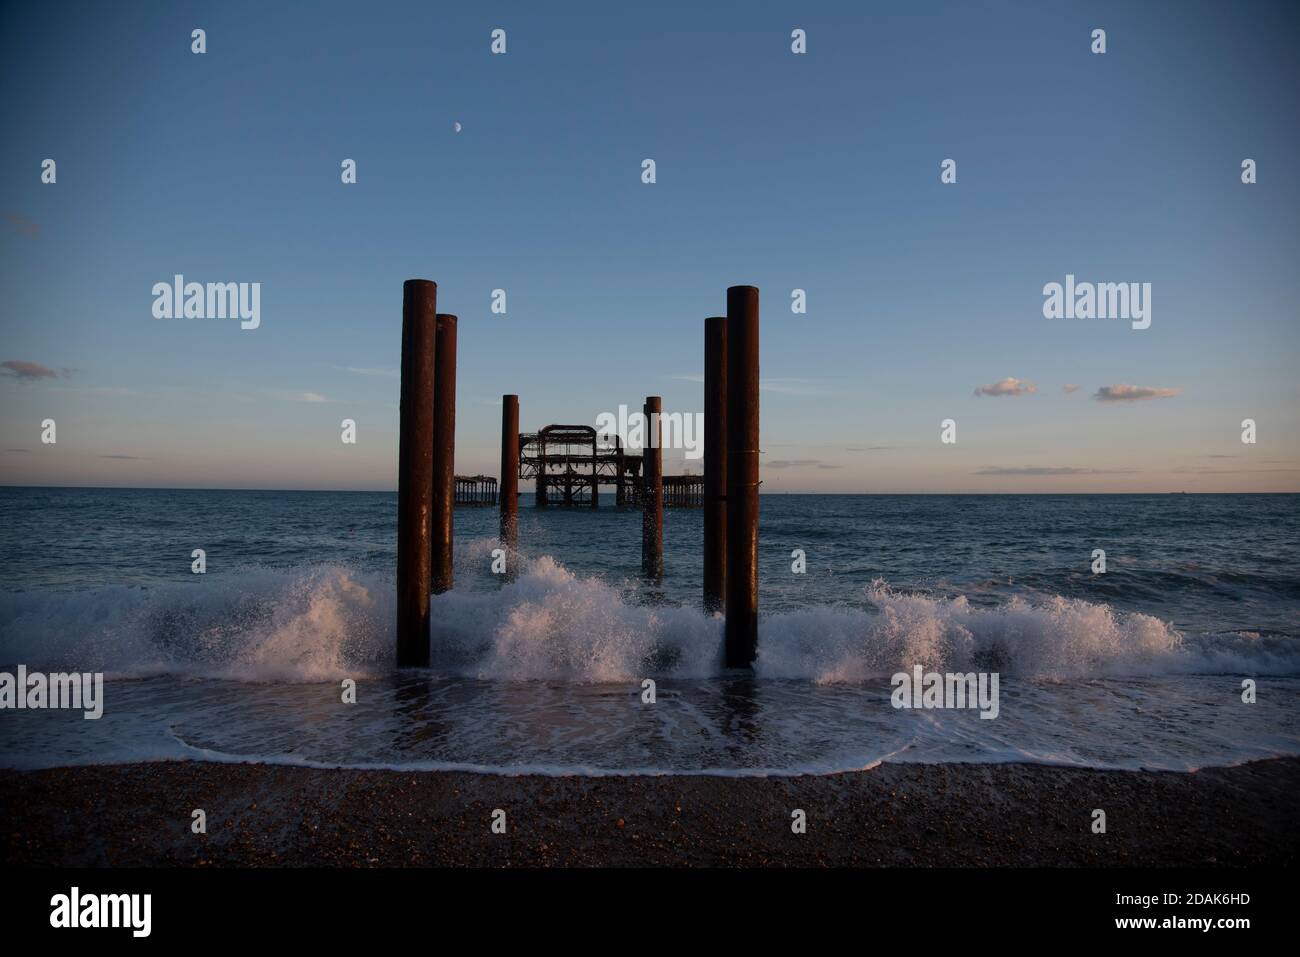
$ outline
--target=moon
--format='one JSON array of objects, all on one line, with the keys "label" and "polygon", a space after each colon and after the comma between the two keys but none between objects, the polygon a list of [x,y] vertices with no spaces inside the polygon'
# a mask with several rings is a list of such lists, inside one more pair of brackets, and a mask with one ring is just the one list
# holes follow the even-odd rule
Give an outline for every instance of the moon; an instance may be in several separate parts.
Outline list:
[{"label": "moon", "polygon": [[457,134],[461,131],[462,127],[460,122],[454,122],[454,130]]}]

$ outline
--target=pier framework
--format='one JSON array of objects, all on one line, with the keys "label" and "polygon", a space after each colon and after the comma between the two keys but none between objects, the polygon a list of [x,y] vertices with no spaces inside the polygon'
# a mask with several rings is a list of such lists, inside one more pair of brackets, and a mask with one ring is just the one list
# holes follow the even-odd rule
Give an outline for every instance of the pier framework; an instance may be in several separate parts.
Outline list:
[{"label": "pier framework", "polygon": [[496,477],[479,474],[474,476],[455,476],[455,505],[467,507],[485,507],[497,505],[497,489],[498,483]]},{"label": "pier framework", "polygon": [[614,486],[616,505],[630,504],[628,498],[637,484],[641,466],[640,458],[626,454],[616,435],[614,448],[601,447],[597,440],[597,429],[582,425],[548,425],[536,432],[519,435],[519,479],[535,481],[535,503],[538,508],[555,505],[599,507],[601,485]]}]

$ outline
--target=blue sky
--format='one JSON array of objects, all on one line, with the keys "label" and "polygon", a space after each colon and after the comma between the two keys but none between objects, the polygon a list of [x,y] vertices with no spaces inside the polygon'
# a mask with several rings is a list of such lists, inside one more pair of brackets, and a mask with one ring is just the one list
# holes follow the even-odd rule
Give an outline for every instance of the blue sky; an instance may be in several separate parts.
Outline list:
[{"label": "blue sky", "polygon": [[[703,318],[723,312],[728,284],[762,289],[764,491],[1300,491],[1298,214],[1297,7],[1286,3],[696,4],[8,3],[0,14],[4,145],[0,152],[0,361],[37,365],[0,367],[0,483],[340,489],[395,487],[401,284],[413,276],[439,282],[439,310],[460,315],[457,472],[496,474],[500,394],[520,393],[522,426],[584,421],[658,393],[667,411],[701,409]],[[261,282],[261,325],[153,318],[151,287],[179,272],[191,280]],[[1152,328],[1134,332],[1124,320],[1045,320],[1042,287],[1069,274],[1095,282],[1151,282]],[[1094,394],[1116,384],[1179,391],[1172,397],[1103,402]],[[1035,384],[1029,395],[976,397],[975,389],[1011,377]],[[941,419],[957,420],[957,445],[939,444]],[[357,420],[358,444],[339,442],[341,419]],[[808,314],[790,313],[791,289],[807,290]],[[789,52],[793,28],[807,30],[808,54]],[[42,419],[57,420],[58,444],[40,443]],[[490,313],[492,289],[507,290],[507,315]],[[507,30],[507,54],[490,54],[490,32]],[[1244,157],[1258,162],[1258,184],[1240,183]],[[358,183],[340,184],[343,159],[358,161]],[[940,184],[943,159],[958,161],[958,183]],[[1242,418],[1257,420],[1258,443],[1240,442]],[[189,52],[193,28],[207,30],[207,54]],[[1107,30],[1107,53],[1089,52],[1093,28]],[[44,158],[57,160],[57,184],[40,183]],[[641,183],[642,159],[657,161],[657,183]]]}]

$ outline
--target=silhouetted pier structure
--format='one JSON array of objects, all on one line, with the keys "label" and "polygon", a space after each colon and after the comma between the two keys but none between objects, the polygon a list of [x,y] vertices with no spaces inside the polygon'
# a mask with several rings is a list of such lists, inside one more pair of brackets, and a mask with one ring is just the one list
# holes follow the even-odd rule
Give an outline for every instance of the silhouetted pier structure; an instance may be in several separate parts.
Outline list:
[{"label": "silhouetted pier structure", "polygon": [[602,447],[597,440],[597,430],[591,426],[554,424],[546,426],[535,433],[520,434],[519,479],[535,481],[535,505],[540,508],[554,505],[599,507],[599,486],[614,486],[616,505],[625,505],[637,486],[641,467],[640,457],[626,455],[619,438],[615,435],[613,448]]},{"label": "silhouetted pier structure", "polygon": [[454,480],[455,484],[455,502],[456,506],[481,507],[495,506],[497,502],[497,489],[498,483],[495,477],[483,475],[467,476],[456,475]]},{"label": "silhouetted pier structure", "polygon": [[[554,424],[519,436],[518,478],[535,482],[535,507],[600,507],[600,486],[613,487],[614,505],[641,507],[644,498],[642,476],[644,458],[640,452],[628,453],[617,435],[613,437],[613,446],[603,446],[599,443],[597,430],[590,426]],[[703,507],[703,475],[662,476],[665,507]]]},{"label": "silhouetted pier structure", "polygon": [[664,476],[662,480],[665,507],[698,508],[704,505],[704,475],[684,474],[680,475]]}]

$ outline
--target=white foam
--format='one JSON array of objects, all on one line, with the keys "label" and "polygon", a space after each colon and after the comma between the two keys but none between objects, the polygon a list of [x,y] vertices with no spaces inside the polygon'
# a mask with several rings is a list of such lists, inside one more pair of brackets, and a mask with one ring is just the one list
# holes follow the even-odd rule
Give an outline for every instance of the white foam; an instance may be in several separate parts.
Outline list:
[{"label": "white foam", "polygon": [[0,661],[47,668],[66,667],[130,677],[163,673],[228,678],[247,681],[320,681],[383,671],[391,658],[394,606],[391,583],[333,566],[320,566],[291,572],[257,567],[242,570],[236,579],[211,579],[162,587],[108,586],[74,592],[25,592],[0,594]]},{"label": "white foam", "polygon": [[[33,591],[0,593],[0,663],[134,675],[166,673],[262,682],[313,682],[386,673],[392,668],[395,603],[391,579],[334,565],[291,570],[250,567],[236,575],[160,587],[107,586],[80,591]],[[975,607],[964,595],[948,598],[902,593],[876,581],[862,596],[861,607],[820,606],[762,618],[756,672],[763,678],[853,683],[920,664],[929,669],[997,671],[1013,675],[1073,677],[1176,673],[1300,674],[1300,649],[1294,639],[1248,633],[1184,636],[1161,619],[1075,598],[1012,599],[995,607]],[[708,677],[722,672],[722,621],[692,608],[638,603],[632,583],[620,588],[595,578],[580,578],[549,557],[531,562],[515,583],[461,588],[432,598],[434,667],[443,673],[498,680],[556,680],[583,683],[626,681],[649,675]]]},{"label": "white foam", "polygon": [[[879,580],[866,590],[874,611],[820,608],[769,617],[764,623],[757,665],[760,674],[769,677],[802,678],[823,682],[855,682],[919,665],[937,671],[995,671],[1021,675],[1066,677],[1194,671],[1216,667],[1237,670],[1259,667],[1262,658],[1237,644],[1208,657],[1165,622],[1143,613],[1119,614],[1108,605],[1056,596],[1033,605],[1018,597],[994,608],[976,608],[963,596],[947,599],[897,592]],[[1300,660],[1293,654],[1283,656],[1292,669]]]},{"label": "white foam", "polygon": [[720,619],[708,618],[694,609],[628,604],[616,588],[595,579],[579,579],[547,556],[532,563],[525,575],[497,591],[454,591],[435,597],[432,608],[437,634],[435,663],[474,677],[501,679],[559,679],[583,682],[625,681],[645,673],[648,665],[656,665],[655,671],[681,677],[703,677],[717,673],[721,661],[722,633]]}]

